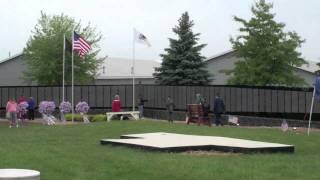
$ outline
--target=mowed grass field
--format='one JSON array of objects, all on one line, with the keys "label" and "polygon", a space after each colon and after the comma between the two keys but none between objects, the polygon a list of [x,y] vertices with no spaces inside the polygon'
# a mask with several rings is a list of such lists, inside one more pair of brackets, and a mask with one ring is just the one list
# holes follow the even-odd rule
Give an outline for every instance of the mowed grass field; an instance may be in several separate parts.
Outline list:
[{"label": "mowed grass field", "polygon": [[[34,124],[19,128],[9,129],[7,124],[0,122],[0,168],[21,168],[37,170],[41,172],[41,179],[46,180],[95,180],[118,179],[149,179],[180,179],[184,180],[193,179],[241,179],[245,180],[252,179],[300,179],[320,179],[320,132],[313,132],[310,137],[303,133],[284,132],[274,128],[260,128],[222,127],[190,126],[180,123],[169,124],[168,122],[143,120],[145,121],[114,121],[109,123],[105,122],[86,124],[46,126]],[[121,134],[136,133],[146,133],[149,132],[168,132],[201,135],[213,135],[288,144],[296,145],[295,153],[291,154],[280,153],[272,154],[254,154],[192,155],[184,153],[174,153],[150,152],[137,149],[107,145],[100,145],[100,139],[107,138],[119,138]]]}]

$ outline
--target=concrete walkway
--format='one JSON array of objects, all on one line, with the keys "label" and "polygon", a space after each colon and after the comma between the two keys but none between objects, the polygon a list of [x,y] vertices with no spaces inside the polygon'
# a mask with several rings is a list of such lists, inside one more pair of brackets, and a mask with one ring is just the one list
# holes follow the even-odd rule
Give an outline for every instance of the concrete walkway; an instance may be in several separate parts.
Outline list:
[{"label": "concrete walkway", "polygon": [[256,141],[242,139],[214,136],[208,136],[192,135],[160,132],[155,133],[133,134],[125,135],[120,136],[121,139],[101,139],[101,144],[121,145],[124,146],[137,147],[149,150],[154,150],[172,152],[183,152],[193,150],[211,150],[227,152],[254,153],[252,152],[294,152],[294,146],[292,145],[283,144],[266,142]]}]

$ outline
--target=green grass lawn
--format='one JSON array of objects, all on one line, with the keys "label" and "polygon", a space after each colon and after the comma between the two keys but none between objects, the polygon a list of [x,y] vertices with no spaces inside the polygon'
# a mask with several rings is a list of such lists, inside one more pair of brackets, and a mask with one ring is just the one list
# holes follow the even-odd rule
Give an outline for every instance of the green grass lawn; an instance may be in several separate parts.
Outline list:
[{"label": "green grass lawn", "polygon": [[[9,129],[6,123],[0,123],[0,168],[22,168],[38,170],[41,172],[41,179],[73,180],[140,179],[184,179],[271,179],[304,179],[320,179],[320,132],[312,133],[309,137],[305,134],[296,134],[291,132],[283,133],[279,129],[261,128],[211,127],[187,125],[178,123],[170,124],[165,122],[145,121],[114,121],[109,123],[103,122],[89,124],[48,126],[38,125],[30,125],[26,127]],[[159,131],[201,135],[214,135],[288,144],[292,144],[296,146],[294,154],[245,154],[225,156],[215,155],[193,156],[189,154],[151,152],[123,147],[118,147],[107,145],[100,145],[100,139],[107,138],[119,138],[121,134],[136,133],[161,132]]]}]

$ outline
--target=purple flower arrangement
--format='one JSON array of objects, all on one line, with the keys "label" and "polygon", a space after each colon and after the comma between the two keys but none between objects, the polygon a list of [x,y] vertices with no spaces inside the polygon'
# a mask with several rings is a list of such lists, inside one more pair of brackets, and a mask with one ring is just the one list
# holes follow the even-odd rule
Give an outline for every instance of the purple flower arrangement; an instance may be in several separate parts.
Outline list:
[{"label": "purple flower arrangement", "polygon": [[17,105],[17,108],[18,112],[23,113],[21,114],[26,114],[28,110],[27,109],[29,105],[27,105],[29,104],[25,101],[22,102]]},{"label": "purple flower arrangement", "polygon": [[60,112],[64,113],[68,113],[72,110],[72,106],[70,102],[66,101],[62,101],[64,102],[61,102],[60,107],[59,105]]},{"label": "purple flower arrangement", "polygon": [[41,101],[39,107],[39,112],[43,114],[50,115],[53,113],[56,107],[55,103],[52,101]]},{"label": "purple flower arrangement", "polygon": [[76,112],[81,113],[85,113],[83,114],[87,113],[90,107],[89,106],[85,101],[81,101],[77,103],[76,108],[75,107]]}]

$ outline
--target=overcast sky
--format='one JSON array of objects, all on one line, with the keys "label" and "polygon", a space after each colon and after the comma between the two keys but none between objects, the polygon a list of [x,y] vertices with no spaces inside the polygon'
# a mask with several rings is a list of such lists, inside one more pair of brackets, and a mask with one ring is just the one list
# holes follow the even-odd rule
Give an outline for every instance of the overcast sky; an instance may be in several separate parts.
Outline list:
[{"label": "overcast sky", "polygon": [[[104,38],[101,42],[102,51],[100,55],[106,55],[113,57],[132,58],[132,49],[133,29],[134,27],[141,32],[150,40],[152,47],[148,48],[140,44],[136,44],[136,59],[160,59],[159,55],[168,45],[168,37],[175,37],[172,31],[182,13],[188,11],[191,18],[195,23],[193,31],[197,33],[201,33],[200,42],[208,44],[202,51],[204,56],[209,57],[231,49],[231,45],[229,41],[230,36],[238,34],[239,25],[231,19],[235,15],[247,19],[251,17],[251,13],[250,8],[254,1],[252,0],[1,0],[0,9],[0,20],[1,24],[0,33],[0,60],[8,57],[9,50],[13,55],[22,51],[31,34],[31,31],[39,19],[41,10],[50,15],[63,13],[76,19],[81,20],[84,25],[89,22],[103,33]],[[294,30],[306,41],[300,50],[305,58],[308,60],[320,62],[320,0],[274,0],[274,7],[273,12],[276,13],[276,20],[286,24],[286,30]]]}]

